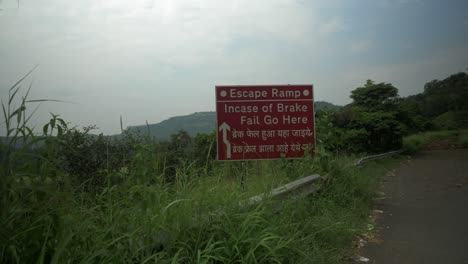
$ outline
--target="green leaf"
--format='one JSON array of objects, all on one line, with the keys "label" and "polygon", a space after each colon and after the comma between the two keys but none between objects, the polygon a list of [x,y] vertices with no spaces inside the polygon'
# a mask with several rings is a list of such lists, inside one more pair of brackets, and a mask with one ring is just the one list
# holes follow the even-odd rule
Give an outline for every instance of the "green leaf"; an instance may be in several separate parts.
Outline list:
[{"label": "green leaf", "polygon": [[38,259],[36,263],[39,264],[44,264],[45,260],[45,258],[47,247],[48,238],[49,238],[50,225],[49,223],[47,231],[45,235],[44,242],[42,244],[41,252]]},{"label": "green leaf", "polygon": [[12,113],[10,114],[9,118],[11,118],[15,116],[16,115],[18,115],[18,113],[25,110],[27,108],[23,105],[21,106]]},{"label": "green leaf", "polygon": [[25,96],[23,97],[23,101],[25,101],[27,99],[31,89],[33,82],[31,82],[29,86]]},{"label": "green leaf", "polygon": [[19,125],[21,122],[22,114],[25,108],[23,109],[22,110],[18,112],[17,117],[17,124]]},{"label": "green leaf", "polygon": [[32,136],[33,139],[35,136],[32,130],[33,129],[28,128],[30,127],[25,127],[25,128],[28,132],[28,134]]},{"label": "green leaf", "polygon": [[56,117],[54,116],[50,121],[50,124],[52,131],[55,127]]},{"label": "green leaf", "polygon": [[45,124],[47,125],[44,125],[43,130],[43,134],[46,136],[48,134],[48,130],[49,124]]},{"label": "green leaf", "polygon": [[123,129],[123,124],[122,117],[120,114],[120,122],[121,132],[125,131]]},{"label": "green leaf", "polygon": [[9,135],[17,129],[14,128],[12,128],[7,131],[8,135]]},{"label": "green leaf", "polygon": [[15,96],[19,90],[20,90],[21,86],[17,86],[19,87],[14,91],[12,95],[10,95],[9,102],[8,104],[10,105],[14,99]]},{"label": "green leaf", "polygon": [[14,88],[32,73],[38,66],[38,64],[34,66],[33,69],[32,69],[18,81],[11,87],[9,91],[11,92]]},{"label": "green leaf", "polygon": [[48,99],[35,99],[31,100],[27,100],[26,102],[30,103],[43,102],[60,102],[67,103],[71,103],[73,102],[62,101],[64,100]]},{"label": "green leaf", "polygon": [[57,135],[57,137],[61,137],[63,134],[63,128],[61,126],[57,126],[57,132],[58,130]]},{"label": "green leaf", "polygon": [[3,101],[1,101],[2,106],[3,110],[4,117],[5,119],[7,130],[9,129],[9,118],[7,116],[7,112],[4,105]]},{"label": "green leaf", "polygon": [[60,263],[59,261],[62,256],[66,251],[66,247],[74,236],[73,232],[69,231],[68,231],[66,236],[64,238],[60,239],[60,243],[59,244],[56,248],[54,254],[54,255],[50,263],[54,264],[56,263]]},{"label": "green leaf", "polygon": [[18,129],[19,135],[20,133],[23,139],[23,143],[26,139],[26,137],[25,130],[20,128]]},{"label": "green leaf", "polygon": [[63,128],[67,128],[67,124],[66,123],[63,119],[59,118],[57,119]]}]

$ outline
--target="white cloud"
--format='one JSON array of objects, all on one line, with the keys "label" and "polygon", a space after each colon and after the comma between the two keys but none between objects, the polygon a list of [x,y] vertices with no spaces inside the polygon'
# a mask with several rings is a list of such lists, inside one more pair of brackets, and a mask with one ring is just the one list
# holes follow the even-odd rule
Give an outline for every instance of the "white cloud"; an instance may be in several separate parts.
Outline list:
[{"label": "white cloud", "polygon": [[406,4],[420,4],[424,1],[420,0],[380,0],[377,2],[381,5],[386,6],[397,4],[401,5]]},{"label": "white cloud", "polygon": [[368,51],[372,48],[373,44],[373,41],[368,39],[363,39],[365,40],[360,40],[352,42],[350,46],[350,51],[353,53],[364,53]]},{"label": "white cloud", "polygon": [[[350,5],[346,0],[314,1],[280,0],[233,0],[229,1],[209,0],[88,0],[73,1],[51,0],[21,1],[21,7],[17,10],[15,0],[3,0],[0,16],[0,87],[8,87],[35,64],[41,64],[34,74],[35,81],[31,97],[50,98],[76,102],[80,105],[44,104],[38,114],[37,124],[47,121],[50,112],[61,114],[66,120],[79,125],[98,124],[106,134],[119,132],[119,114],[123,115],[127,125],[158,122],[171,116],[206,110],[214,110],[214,97],[213,88],[215,84],[315,83],[317,99],[345,103],[349,94],[342,89],[357,87],[367,78],[404,83],[412,79],[413,67],[431,70],[436,68],[434,62],[417,63],[413,65],[368,65],[365,54],[375,49],[378,42],[376,36],[368,32],[354,32],[352,12],[342,12],[343,5]],[[384,0],[390,4],[408,2]],[[342,36],[354,34],[343,41]],[[442,64],[449,70],[450,62]],[[338,78],[337,72],[347,72]],[[6,89],[1,89],[2,98]],[[357,63],[355,57],[361,57]]]},{"label": "white cloud", "polygon": [[327,35],[337,33],[344,31],[348,29],[348,27],[344,20],[340,17],[333,17],[324,23],[319,25],[318,29],[318,33]]},{"label": "white cloud", "polygon": [[[85,0],[68,2],[59,0],[39,0],[32,2],[23,2],[20,9],[2,11],[0,18],[0,58],[0,87],[7,87],[32,65],[40,62],[32,95],[78,102],[80,106],[45,104],[39,114],[38,124],[48,119],[48,112],[61,113],[68,116],[71,122],[84,125],[96,123],[103,127],[105,132],[118,131],[118,114],[127,115],[129,124],[141,124],[145,119],[156,122],[173,115],[210,109],[214,105],[211,97],[214,84],[221,82],[227,83],[281,81],[286,76],[284,69],[294,62],[282,54],[294,51],[296,46],[309,48],[308,54],[317,53],[321,42],[317,34],[311,34],[318,29],[320,18],[313,9],[309,9],[294,0],[235,0],[227,2],[216,0]],[[97,104],[101,115],[93,114]],[[171,98],[176,98],[179,102],[176,106]],[[198,104],[189,103],[199,97]],[[325,27],[333,29],[334,24]]]}]

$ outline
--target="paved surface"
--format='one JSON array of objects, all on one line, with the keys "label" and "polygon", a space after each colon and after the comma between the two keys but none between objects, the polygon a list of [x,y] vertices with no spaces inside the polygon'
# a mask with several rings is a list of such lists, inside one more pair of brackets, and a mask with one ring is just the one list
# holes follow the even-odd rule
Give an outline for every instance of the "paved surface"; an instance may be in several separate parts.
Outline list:
[{"label": "paved surface", "polygon": [[378,201],[376,207],[383,211],[377,221],[377,230],[376,241],[370,242],[362,249],[361,255],[371,259],[368,263],[387,264],[446,264],[468,264],[468,150],[437,150],[427,151],[412,158],[409,162],[405,162],[396,170],[395,174],[386,176],[383,189],[385,199]]}]

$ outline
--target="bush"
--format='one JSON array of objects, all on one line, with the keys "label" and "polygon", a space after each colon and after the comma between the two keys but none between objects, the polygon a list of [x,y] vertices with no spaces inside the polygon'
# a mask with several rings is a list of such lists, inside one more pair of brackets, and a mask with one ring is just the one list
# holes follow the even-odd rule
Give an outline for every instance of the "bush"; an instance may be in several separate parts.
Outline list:
[{"label": "bush", "polygon": [[403,148],[406,152],[411,153],[415,153],[421,149],[427,142],[426,143],[426,138],[420,135],[413,135],[403,138]]},{"label": "bush", "polygon": [[459,138],[459,142],[464,148],[468,148],[468,130],[464,130],[463,133],[460,134]]},{"label": "bush", "polygon": [[436,117],[433,121],[434,127],[439,130],[451,130],[456,129],[458,128],[458,124],[456,120],[456,115],[453,111],[449,111]]},{"label": "bush", "polygon": [[443,130],[441,131],[435,131],[420,133],[408,136],[403,139],[403,149],[410,153],[415,153],[421,150],[425,146],[429,144],[434,140],[447,139],[453,138],[454,139],[458,138],[458,140],[463,146],[463,142],[465,142],[465,139],[468,134],[465,129],[461,131],[455,130]]}]

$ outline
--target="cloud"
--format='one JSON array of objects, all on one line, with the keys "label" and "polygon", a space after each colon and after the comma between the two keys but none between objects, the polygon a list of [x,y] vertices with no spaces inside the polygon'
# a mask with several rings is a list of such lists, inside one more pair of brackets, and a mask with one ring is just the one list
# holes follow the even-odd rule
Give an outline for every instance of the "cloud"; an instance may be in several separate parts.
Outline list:
[{"label": "cloud", "polygon": [[[117,120],[120,113],[127,115],[129,124],[139,124],[147,118],[152,123],[177,114],[210,109],[212,105],[212,87],[217,83],[261,82],[282,81],[287,74],[285,70],[295,64],[294,57],[304,47],[309,48],[308,55],[319,52],[320,36],[313,34],[322,20],[314,9],[292,0],[235,0],[227,2],[216,0],[134,0],[82,0],[68,3],[60,0],[39,0],[22,4],[20,9],[2,11],[0,18],[0,58],[0,87],[7,87],[32,65],[41,63],[35,74],[36,80],[31,95],[39,98],[51,97],[80,103],[80,107],[64,105],[45,104],[38,113],[38,124],[48,119],[48,112],[60,113],[69,117],[71,122],[84,125],[97,124],[104,128],[103,132],[118,131],[118,122],[108,120]],[[93,115],[95,106],[99,105],[100,115]],[[193,98],[200,98],[199,103],[193,105]],[[173,102],[176,97],[178,102],[176,108]],[[334,24],[328,26],[330,31]]]},{"label": "cloud", "polygon": [[344,31],[348,29],[348,26],[345,22],[341,17],[333,17],[324,23],[319,25],[318,28],[318,33],[326,35],[337,33]]},{"label": "cloud", "polygon": [[411,4],[418,3],[422,3],[422,0],[392,0],[395,2],[399,4]]},{"label": "cloud", "polygon": [[[386,56],[388,49],[380,51],[381,64],[373,65],[369,62],[381,44],[382,34],[388,34],[380,28],[361,26],[369,24],[369,17],[359,15],[363,7],[382,18],[380,25],[396,23],[394,14],[370,0],[357,5],[345,0],[316,1],[294,0],[233,0],[229,1],[207,0],[87,0],[74,1],[52,0],[22,1],[19,10],[15,5],[17,0],[3,0],[0,16],[0,87],[8,87],[37,63],[41,64],[34,74],[35,81],[31,94],[31,98],[50,98],[76,102],[80,105],[43,104],[38,112],[37,125],[49,120],[49,112],[61,114],[63,118],[77,125],[97,124],[106,133],[119,132],[119,114],[123,115],[127,125],[158,122],[171,116],[206,110],[214,110],[214,84],[315,83],[317,99],[345,104],[349,94],[345,89],[356,87],[368,78],[405,83],[413,83],[414,76],[429,76],[422,71],[411,67],[421,67],[433,73],[437,63],[421,62],[403,65],[398,64],[399,58]],[[393,5],[415,3],[419,1],[389,0],[378,0]],[[398,53],[401,46],[395,45],[393,54]],[[444,67],[451,70],[449,62],[443,62]],[[8,89],[1,89],[2,99]],[[409,37],[408,42],[416,41]]]},{"label": "cloud", "polygon": [[364,53],[368,51],[372,48],[373,44],[373,41],[368,39],[364,39],[366,40],[361,40],[355,41],[351,43],[350,48],[351,53]]},{"label": "cloud", "polygon": [[382,5],[387,6],[396,4],[400,5],[413,4],[421,4],[422,2],[422,0],[379,0],[378,3],[380,3]]}]

